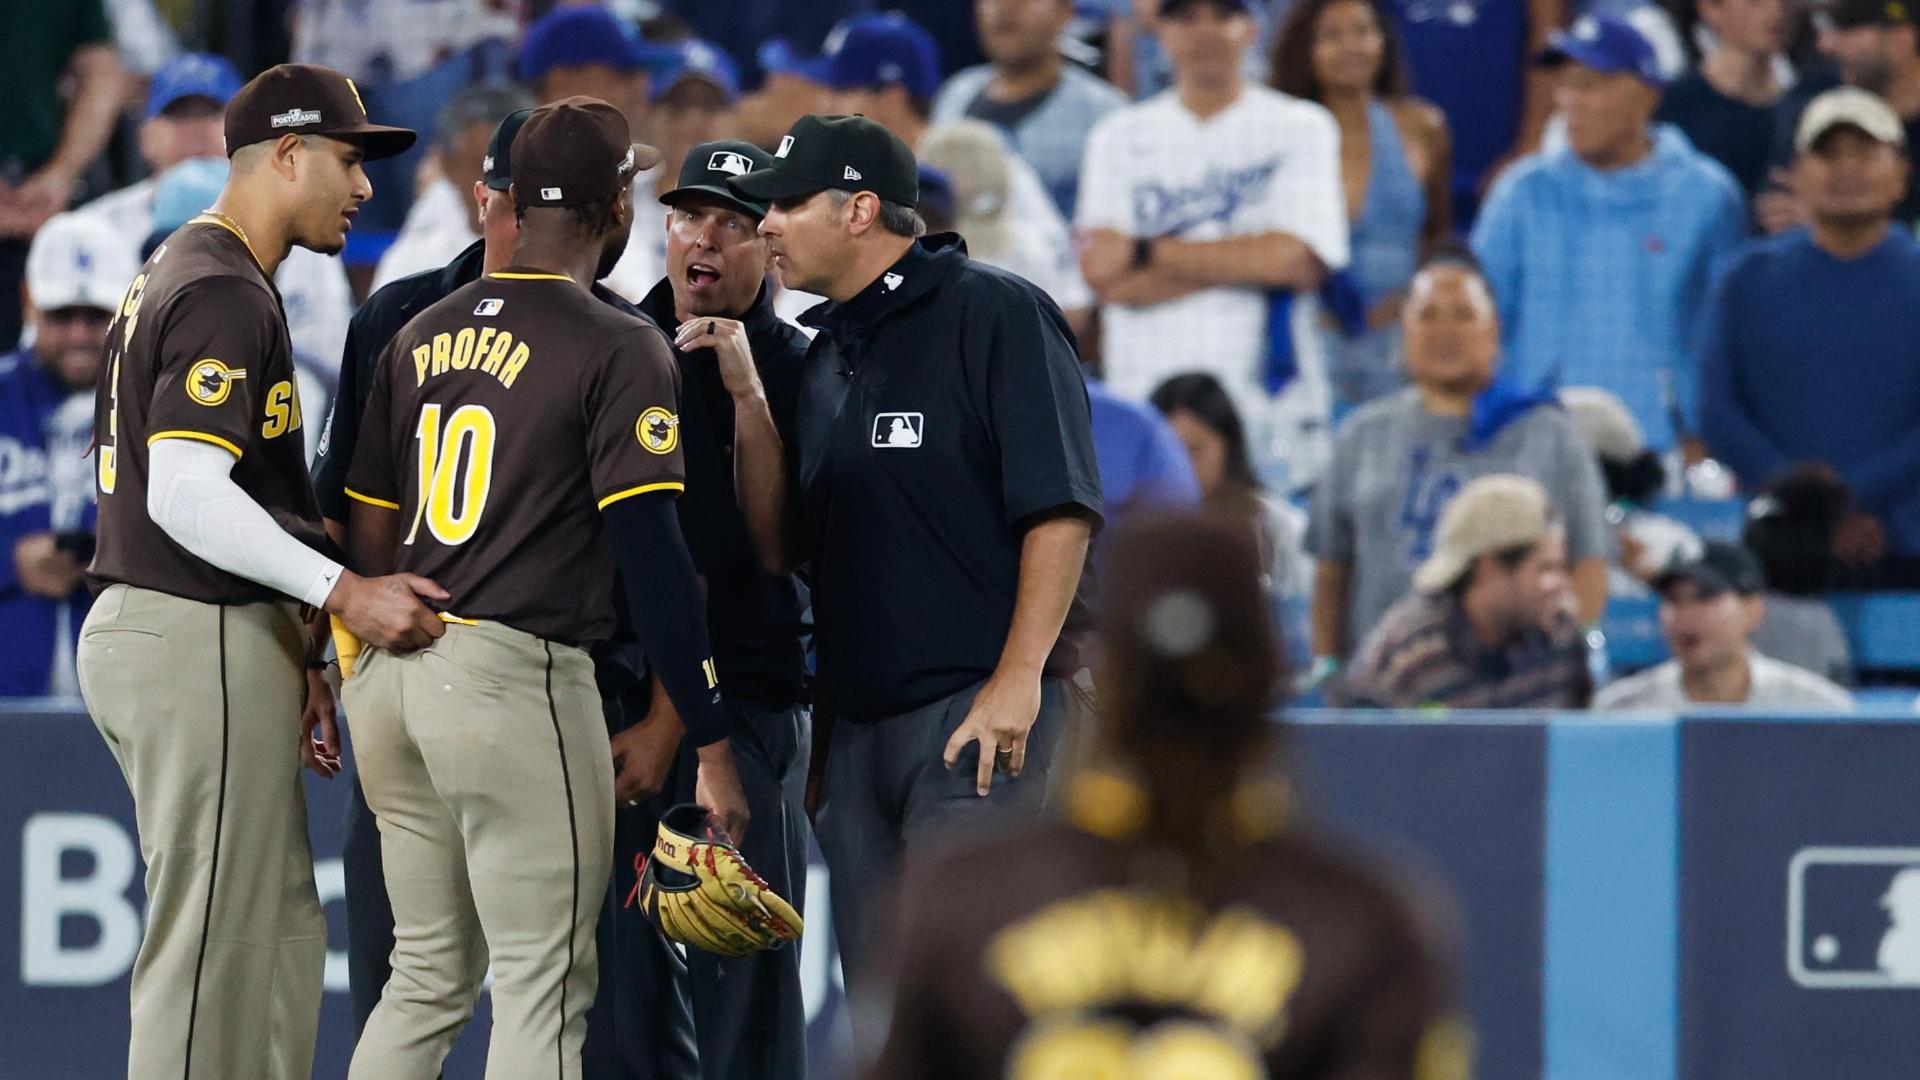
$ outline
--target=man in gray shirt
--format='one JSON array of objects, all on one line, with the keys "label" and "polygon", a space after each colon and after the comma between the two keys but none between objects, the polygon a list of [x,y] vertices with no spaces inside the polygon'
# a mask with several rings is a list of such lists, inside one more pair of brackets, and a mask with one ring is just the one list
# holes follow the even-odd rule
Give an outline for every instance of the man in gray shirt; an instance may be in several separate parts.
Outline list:
[{"label": "man in gray shirt", "polygon": [[1674,659],[1608,686],[1596,698],[1595,709],[1680,711],[1697,708],[1737,708],[1850,713],[1855,707],[1847,691],[1810,671],[1763,656],[1750,645],[1751,636],[1765,616],[1764,579],[1758,560],[1740,545],[1710,540],[1699,558],[1672,568],[1658,579],[1661,625]]},{"label": "man in gray shirt", "polygon": [[1407,367],[1413,386],[1364,406],[1338,432],[1330,469],[1314,492],[1306,549],[1317,559],[1313,603],[1313,641],[1317,665],[1329,670],[1353,652],[1385,612],[1411,588],[1413,572],[1433,551],[1434,530],[1446,506],[1467,481],[1498,472],[1530,477],[1542,486],[1564,521],[1571,583],[1581,624],[1596,623],[1604,607],[1610,537],[1606,526],[1604,485],[1592,451],[1582,442],[1567,415],[1550,396],[1524,394],[1494,379],[1500,328],[1487,284],[1467,255],[1440,255],[1415,277],[1403,316]]},{"label": "man in gray shirt", "polygon": [[1057,42],[1074,13],[1074,0],[975,0],[976,23],[982,48],[992,62],[960,71],[950,78],[935,101],[931,119],[938,125],[968,116],[996,126],[1038,175],[1066,220],[1074,220],[1082,155],[1089,132],[1100,118],[1129,102],[1120,90],[1084,69],[1063,60]]}]

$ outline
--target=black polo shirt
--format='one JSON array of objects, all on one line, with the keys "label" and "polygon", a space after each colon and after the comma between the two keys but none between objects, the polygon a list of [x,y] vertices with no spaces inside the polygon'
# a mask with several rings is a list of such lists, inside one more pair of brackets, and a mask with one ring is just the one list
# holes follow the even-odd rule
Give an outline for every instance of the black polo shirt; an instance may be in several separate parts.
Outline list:
[{"label": "black polo shirt", "polygon": [[[1031,283],[969,259],[959,238],[949,234],[923,240],[868,288],[845,304],[822,304],[802,318],[821,330],[808,355],[798,413],[797,477],[803,547],[812,565],[817,649],[822,674],[832,679],[840,712],[855,721],[898,715],[988,678],[998,663],[1015,610],[1024,529],[1042,516],[1076,511],[1098,519],[1101,501],[1086,391],[1074,341],[1059,308]],[[1048,670],[1065,675],[1072,660],[1058,647]]]},{"label": "black polo shirt", "polygon": [[[760,567],[736,492],[734,464],[734,406],[711,349],[683,352],[674,350],[681,369],[680,430],[687,491],[676,501],[681,527],[707,591],[708,620],[715,661],[727,698],[785,707],[801,701],[805,687],[805,660],[801,640],[807,629],[794,578],[769,575]],[[803,331],[777,317],[765,289],[742,319],[777,431],[786,445],[793,446],[795,410],[808,343]],[[679,325],[670,282],[663,280],[641,301],[640,310],[673,335]]]}]

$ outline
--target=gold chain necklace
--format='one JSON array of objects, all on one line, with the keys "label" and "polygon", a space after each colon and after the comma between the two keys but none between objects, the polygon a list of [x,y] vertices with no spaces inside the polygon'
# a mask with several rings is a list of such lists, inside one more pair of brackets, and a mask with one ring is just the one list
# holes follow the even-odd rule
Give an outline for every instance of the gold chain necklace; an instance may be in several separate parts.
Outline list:
[{"label": "gold chain necklace", "polygon": [[211,208],[203,210],[203,214],[216,220],[232,230],[251,251],[252,247],[250,239],[238,222],[227,215]]}]

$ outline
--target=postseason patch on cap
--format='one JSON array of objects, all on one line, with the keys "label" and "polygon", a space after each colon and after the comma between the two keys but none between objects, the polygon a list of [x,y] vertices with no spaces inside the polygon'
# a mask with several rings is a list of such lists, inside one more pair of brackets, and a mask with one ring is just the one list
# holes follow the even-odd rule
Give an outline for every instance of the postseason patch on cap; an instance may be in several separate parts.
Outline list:
[{"label": "postseason patch on cap", "polygon": [[275,115],[270,118],[270,126],[277,129],[315,124],[321,121],[321,112],[317,110],[309,110],[296,108]]}]

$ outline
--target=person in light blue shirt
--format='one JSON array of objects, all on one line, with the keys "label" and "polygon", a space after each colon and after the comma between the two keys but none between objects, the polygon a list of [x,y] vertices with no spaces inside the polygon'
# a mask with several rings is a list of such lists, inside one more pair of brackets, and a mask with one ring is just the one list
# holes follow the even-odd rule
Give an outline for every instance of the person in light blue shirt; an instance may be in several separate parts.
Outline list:
[{"label": "person in light blue shirt", "polygon": [[1832,546],[1842,586],[1912,588],[1920,585],[1920,244],[1907,229],[1893,226],[1892,212],[1905,193],[1909,166],[1902,122],[1885,102],[1864,90],[1848,87],[1828,91],[1809,103],[1796,134],[1795,188],[1811,212],[1812,226],[1754,243],[1731,265],[1711,304],[1701,374],[1701,414],[1707,447],[1752,489],[1769,483],[1793,465],[1814,465],[1830,470],[1852,490],[1856,506],[1836,524]]},{"label": "person in light blue shirt", "polygon": [[1110,518],[1115,519],[1140,506],[1187,507],[1199,504],[1201,493],[1185,449],[1165,419],[1155,410],[1112,393],[1099,380],[1087,379],[1097,465]]},{"label": "person in light blue shirt", "polygon": [[1508,376],[1537,390],[1577,384],[1601,387],[1619,396],[1645,430],[1651,448],[1664,452],[1692,437],[1699,322],[1714,277],[1747,234],[1741,189],[1721,165],[1695,150],[1679,132],[1651,123],[1664,85],[1652,47],[1631,25],[1611,17],[1587,16],[1553,37],[1542,62],[1555,69],[1557,102],[1566,119],[1566,145],[1531,156],[1510,169],[1496,184],[1471,234],[1500,308]]},{"label": "person in light blue shirt", "polygon": [[1129,102],[1120,90],[1086,70],[1064,61],[1056,42],[1075,13],[1073,0],[977,0],[975,7],[980,43],[990,63],[964,69],[949,79],[935,100],[932,116],[935,125],[968,117],[994,124],[1035,171],[1065,218],[1072,219],[1077,198],[1080,164],[1088,134],[1099,118]]}]

